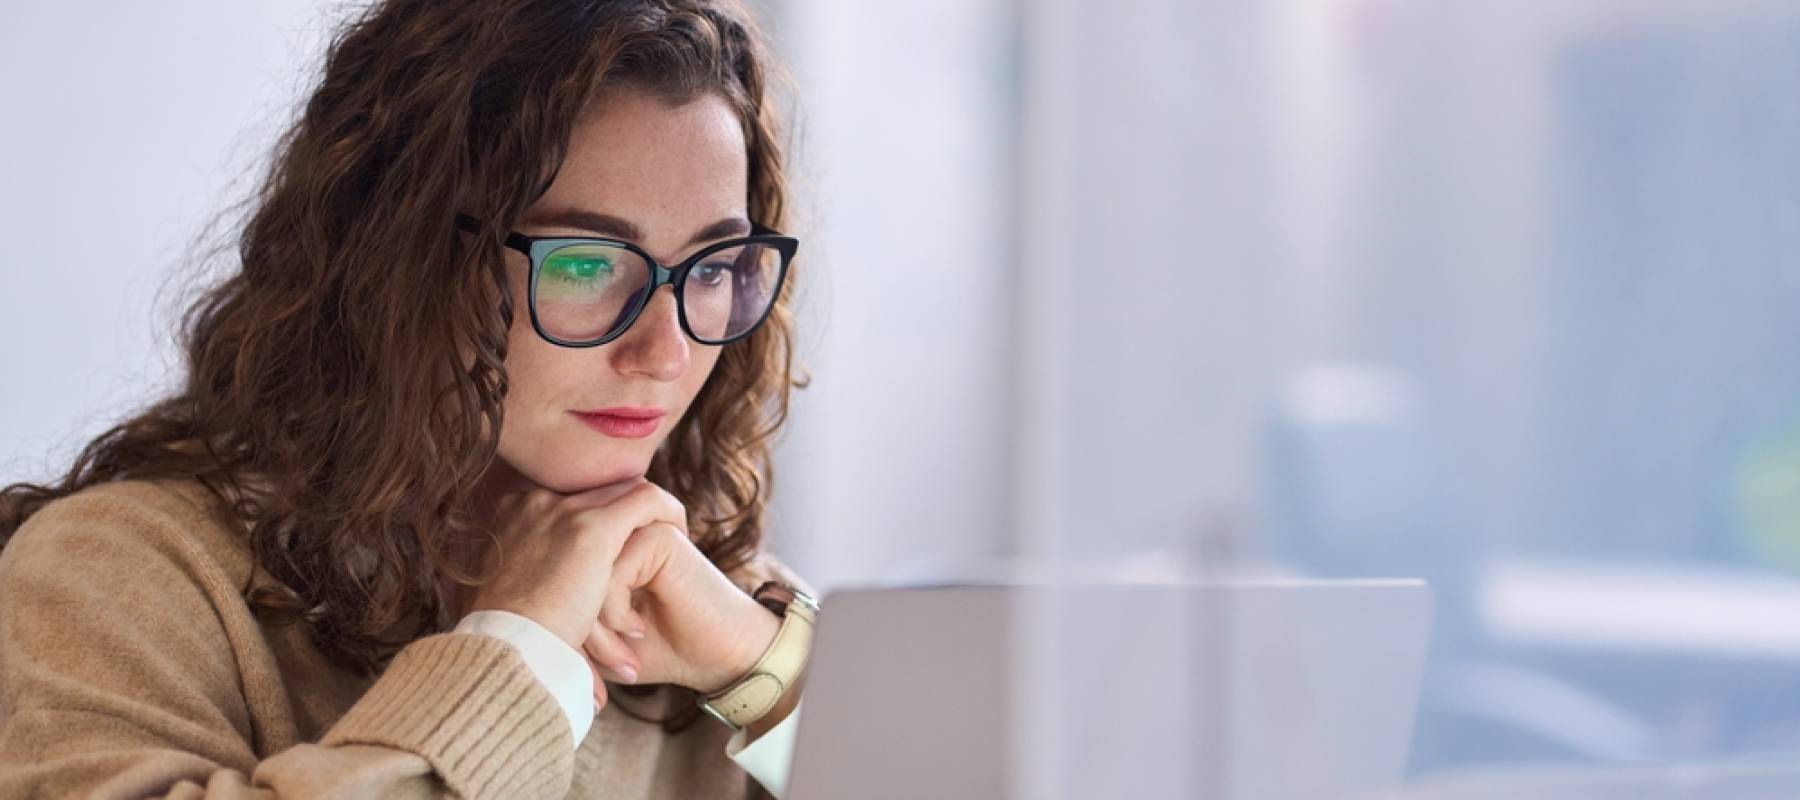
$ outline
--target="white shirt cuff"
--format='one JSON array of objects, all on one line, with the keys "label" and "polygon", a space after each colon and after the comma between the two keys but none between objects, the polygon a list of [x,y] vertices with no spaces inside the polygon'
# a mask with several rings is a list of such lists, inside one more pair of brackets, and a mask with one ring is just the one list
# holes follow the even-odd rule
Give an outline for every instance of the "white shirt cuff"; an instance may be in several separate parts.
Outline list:
[{"label": "white shirt cuff", "polygon": [[779,799],[785,795],[799,719],[804,702],[803,697],[784,719],[754,741],[746,744],[749,729],[739,729],[727,742],[726,753],[771,794]]},{"label": "white shirt cuff", "polygon": [[480,610],[468,614],[455,627],[455,631],[493,636],[515,645],[531,671],[555,698],[567,717],[576,745],[580,744],[591,727],[595,714],[593,698],[593,676],[584,656],[537,622],[521,615],[501,610]]}]

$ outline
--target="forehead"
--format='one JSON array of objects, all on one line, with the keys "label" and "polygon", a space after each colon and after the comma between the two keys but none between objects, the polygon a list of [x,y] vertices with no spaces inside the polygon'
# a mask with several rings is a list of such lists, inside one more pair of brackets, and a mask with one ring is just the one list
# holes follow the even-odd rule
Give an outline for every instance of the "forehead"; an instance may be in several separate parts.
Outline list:
[{"label": "forehead", "polygon": [[578,121],[572,133],[565,162],[546,194],[531,209],[572,208],[616,216],[633,222],[644,231],[646,247],[678,247],[692,232],[722,218],[745,215],[748,163],[744,136],[737,116],[722,97],[709,93],[677,106],[643,92],[621,91],[599,98]]}]

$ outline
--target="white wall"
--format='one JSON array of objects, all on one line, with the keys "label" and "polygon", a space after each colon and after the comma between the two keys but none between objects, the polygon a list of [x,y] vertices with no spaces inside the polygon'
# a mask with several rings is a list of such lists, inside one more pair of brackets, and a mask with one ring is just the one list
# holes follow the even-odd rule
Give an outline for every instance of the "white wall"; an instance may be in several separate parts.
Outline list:
[{"label": "white wall", "polygon": [[811,364],[816,384],[798,395],[779,456],[772,542],[779,552],[822,586],[895,577],[1004,552],[1010,545],[1013,408],[1017,407],[1010,296],[1031,278],[1015,266],[1009,209],[1012,157],[1009,141],[1014,90],[1007,71],[1009,4],[998,0],[936,0],[913,3],[847,3],[834,0],[792,0],[775,5],[774,32],[791,61],[800,100],[796,187],[806,222],[800,231],[807,284],[801,299],[802,356]]},{"label": "white wall", "polygon": [[337,17],[316,0],[272,2],[112,3],[102,11],[86,4],[9,4],[0,31],[0,200],[0,227],[7,243],[0,261],[0,456],[0,481],[47,478],[63,469],[78,446],[151,396],[174,362],[166,334],[183,293],[178,282],[157,300],[204,221],[248,188],[232,185],[277,136],[310,64],[321,55],[323,28]]}]

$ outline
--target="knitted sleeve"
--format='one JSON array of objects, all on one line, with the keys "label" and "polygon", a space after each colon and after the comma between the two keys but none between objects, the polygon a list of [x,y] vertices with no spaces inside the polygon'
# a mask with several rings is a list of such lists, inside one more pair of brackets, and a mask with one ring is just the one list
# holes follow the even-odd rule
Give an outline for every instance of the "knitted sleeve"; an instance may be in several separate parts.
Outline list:
[{"label": "knitted sleeve", "polygon": [[221,577],[166,520],[124,504],[77,495],[50,504],[29,519],[0,553],[0,796],[232,798],[314,797],[564,797],[574,768],[570,729],[554,699],[506,641],[476,634],[451,632],[422,638],[403,648],[378,680],[316,743],[303,743],[259,759],[253,744],[256,734],[232,638],[261,634],[226,624],[218,606]]}]

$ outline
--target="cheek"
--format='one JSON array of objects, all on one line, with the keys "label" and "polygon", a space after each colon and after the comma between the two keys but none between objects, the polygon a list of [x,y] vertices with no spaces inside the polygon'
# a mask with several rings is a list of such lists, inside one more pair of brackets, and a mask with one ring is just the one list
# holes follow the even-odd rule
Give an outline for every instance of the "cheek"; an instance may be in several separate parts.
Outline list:
[{"label": "cheek", "polygon": [[531,327],[528,318],[517,318],[508,338],[506,365],[509,388],[505,402],[507,421],[504,427],[520,434],[531,427],[533,418],[542,413],[541,408],[547,400],[565,394],[558,389],[559,368],[558,357],[566,355],[561,349],[542,340]]},{"label": "cheek", "polygon": [[717,366],[721,350],[717,347],[696,347],[691,358],[691,368],[687,378],[687,395],[690,402],[698,393]]},{"label": "cheek", "polygon": [[543,341],[528,327],[522,333],[516,329],[509,338],[507,362],[509,383],[508,405],[511,410],[515,398],[522,407],[562,394],[558,385],[578,378],[579,372],[566,362],[569,352]]}]

